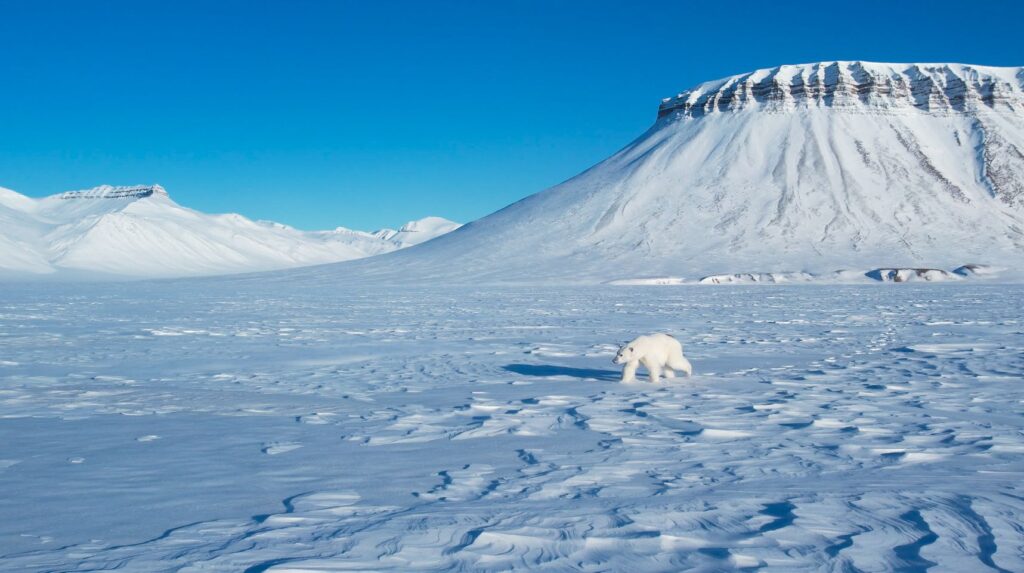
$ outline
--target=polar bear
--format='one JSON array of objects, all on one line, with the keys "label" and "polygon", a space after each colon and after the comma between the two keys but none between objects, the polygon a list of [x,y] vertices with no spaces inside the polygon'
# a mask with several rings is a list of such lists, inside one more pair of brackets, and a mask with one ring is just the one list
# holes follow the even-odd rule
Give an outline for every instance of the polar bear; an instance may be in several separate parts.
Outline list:
[{"label": "polar bear", "polygon": [[689,361],[683,356],[681,343],[670,335],[658,333],[640,336],[622,347],[618,352],[613,360],[614,364],[625,364],[622,376],[622,383],[629,383],[635,381],[635,373],[640,363],[648,370],[651,382],[657,383],[663,370],[667,378],[674,378],[676,369],[685,372],[687,376],[692,376],[692,367]]}]

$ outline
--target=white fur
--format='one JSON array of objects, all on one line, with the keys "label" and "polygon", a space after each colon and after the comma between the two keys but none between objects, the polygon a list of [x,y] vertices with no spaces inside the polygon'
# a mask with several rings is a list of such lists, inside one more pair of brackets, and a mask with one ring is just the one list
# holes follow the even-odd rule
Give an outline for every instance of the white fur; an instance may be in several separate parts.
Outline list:
[{"label": "white fur", "polygon": [[651,382],[658,382],[660,375],[664,372],[666,378],[674,378],[676,370],[685,372],[687,376],[692,376],[692,367],[689,361],[683,356],[681,343],[672,336],[660,333],[640,336],[622,347],[612,362],[616,364],[624,364],[622,382],[627,383],[635,381],[635,375],[637,368],[641,364],[648,370]]}]

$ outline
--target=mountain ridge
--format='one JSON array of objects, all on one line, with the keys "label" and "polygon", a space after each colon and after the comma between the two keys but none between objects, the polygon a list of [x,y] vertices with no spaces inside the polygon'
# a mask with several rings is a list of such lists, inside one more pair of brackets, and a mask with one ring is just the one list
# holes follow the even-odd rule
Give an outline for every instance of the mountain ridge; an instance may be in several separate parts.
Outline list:
[{"label": "mountain ridge", "polygon": [[856,61],[835,61],[805,64],[776,66],[702,83],[673,97],[663,99],[658,112],[659,118],[671,115],[697,117],[709,113],[731,111],[756,106],[765,111],[787,111],[802,106],[819,106],[850,110],[862,107],[893,111],[911,108],[933,112],[960,113],[996,109],[1024,110],[1024,68],[1004,68],[963,64],[897,64]]}]

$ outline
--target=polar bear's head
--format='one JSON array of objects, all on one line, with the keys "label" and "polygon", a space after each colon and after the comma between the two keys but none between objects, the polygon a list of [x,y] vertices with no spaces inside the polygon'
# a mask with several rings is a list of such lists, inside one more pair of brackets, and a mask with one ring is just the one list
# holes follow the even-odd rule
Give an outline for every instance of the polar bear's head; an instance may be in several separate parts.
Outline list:
[{"label": "polar bear's head", "polygon": [[634,358],[636,353],[632,343],[630,343],[620,348],[613,361],[614,364],[623,364],[632,361]]}]

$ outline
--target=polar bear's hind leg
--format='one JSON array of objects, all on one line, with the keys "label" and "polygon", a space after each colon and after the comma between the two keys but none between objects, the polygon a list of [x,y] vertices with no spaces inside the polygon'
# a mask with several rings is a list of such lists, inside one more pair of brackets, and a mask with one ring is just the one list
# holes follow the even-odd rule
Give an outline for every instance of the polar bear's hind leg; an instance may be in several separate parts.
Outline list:
[{"label": "polar bear's hind leg", "polygon": [[687,359],[681,355],[672,358],[669,364],[670,368],[684,372],[688,377],[692,377],[692,365]]}]

